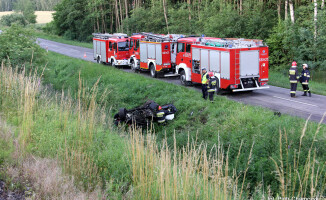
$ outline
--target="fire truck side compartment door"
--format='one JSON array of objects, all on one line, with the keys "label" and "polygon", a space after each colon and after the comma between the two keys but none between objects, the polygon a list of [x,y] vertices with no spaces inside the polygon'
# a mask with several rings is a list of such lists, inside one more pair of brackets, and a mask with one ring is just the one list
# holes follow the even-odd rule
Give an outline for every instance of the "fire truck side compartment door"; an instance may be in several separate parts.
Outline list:
[{"label": "fire truck side compartment door", "polygon": [[97,41],[96,50],[97,48],[97,54],[100,55],[101,47],[100,49],[101,45],[101,42],[99,41]]},{"label": "fire truck side compartment door", "polygon": [[209,50],[203,49],[201,49],[201,55],[200,53],[201,57],[201,69],[204,68],[208,69],[206,70],[209,71],[210,71],[209,62],[208,58]]},{"label": "fire truck side compartment door", "polygon": [[211,49],[209,58],[210,62],[210,71],[218,73],[220,73],[220,52],[218,51],[212,50]]},{"label": "fire truck side compartment door", "polygon": [[96,48],[97,44],[97,41],[95,40],[93,40],[93,56],[96,60],[97,54],[97,48],[96,50],[97,46]]},{"label": "fire truck side compartment door", "polygon": [[141,51],[140,56],[140,62],[144,62],[147,63],[147,43],[144,43],[140,42],[140,53]]},{"label": "fire truck side compartment door", "polygon": [[162,65],[162,45],[160,42],[159,44],[155,44],[156,50],[155,48],[156,58],[156,64],[161,65]]},{"label": "fire truck side compartment door", "polygon": [[226,79],[230,79],[230,54],[231,53],[222,51],[221,54],[221,78]]},{"label": "fire truck side compartment door", "polygon": [[155,59],[155,55],[156,47],[155,46],[157,45],[149,43],[148,46],[148,58],[151,59]]},{"label": "fire truck side compartment door", "polygon": [[106,62],[106,42],[101,42],[101,60],[102,62]]},{"label": "fire truck side compartment door", "polygon": [[247,51],[241,51],[240,54],[240,76],[242,77],[251,76],[255,76],[259,75],[259,51],[257,50],[251,50]]},{"label": "fire truck side compartment door", "polygon": [[200,49],[196,48],[192,48],[192,59],[198,61],[200,60]]}]

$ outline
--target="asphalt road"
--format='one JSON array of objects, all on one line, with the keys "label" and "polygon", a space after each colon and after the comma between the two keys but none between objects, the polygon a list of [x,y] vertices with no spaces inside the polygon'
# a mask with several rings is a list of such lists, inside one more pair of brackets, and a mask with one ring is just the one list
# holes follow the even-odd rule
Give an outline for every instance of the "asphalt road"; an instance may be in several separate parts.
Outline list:
[{"label": "asphalt road", "polygon": [[[232,93],[226,95],[229,99],[246,104],[265,107],[271,109],[273,111],[300,117],[306,119],[311,115],[311,120],[314,121],[319,122],[326,111],[326,96],[320,95],[312,94],[312,97],[304,97],[300,96],[303,92],[297,92],[298,98],[290,98],[289,93],[289,89],[272,86],[268,89],[262,90],[258,90],[251,92]],[[69,45],[38,38],[38,42],[41,47],[48,50],[72,57],[88,61],[95,62],[93,58],[93,51],[92,49]],[[160,78],[161,80],[179,85],[181,84],[177,77],[171,77],[169,78]],[[199,86],[192,87],[196,90],[201,91]],[[131,72],[131,69],[122,69],[127,72]],[[149,73],[140,73],[149,77]],[[326,119],[322,122],[326,124]],[[298,87],[302,87],[299,84]]]}]

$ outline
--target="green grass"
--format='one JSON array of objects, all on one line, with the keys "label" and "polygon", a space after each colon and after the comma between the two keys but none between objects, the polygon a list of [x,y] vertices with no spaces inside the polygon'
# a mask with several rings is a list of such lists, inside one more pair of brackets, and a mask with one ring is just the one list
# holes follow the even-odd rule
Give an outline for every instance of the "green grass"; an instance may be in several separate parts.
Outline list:
[{"label": "green grass", "polygon": [[[275,86],[286,88],[290,89],[290,85],[288,77],[287,72],[269,71],[269,84]],[[312,79],[309,83],[309,86],[312,93],[315,94],[326,95],[326,83],[322,82],[317,82]],[[303,91],[301,84],[299,82],[297,89],[299,91]]]},{"label": "green grass", "polygon": [[88,48],[93,48],[93,44],[91,43],[82,42],[78,41],[69,40],[59,36],[55,35],[48,34],[41,31],[36,31],[35,34],[36,37],[45,39],[49,40],[66,44],[77,46]]},{"label": "green grass", "polygon": [[[226,149],[230,146],[229,155],[231,167],[235,165],[234,161],[237,155],[241,141],[243,141],[243,148],[238,165],[240,171],[245,169],[251,145],[255,142],[251,164],[248,170],[248,181],[253,189],[263,178],[265,185],[271,185],[272,191],[278,191],[277,180],[274,173],[275,169],[270,158],[279,159],[279,145],[278,138],[280,130],[286,130],[288,141],[291,145],[289,156],[293,157],[300,140],[300,134],[306,120],[286,115],[278,116],[268,109],[246,105],[229,100],[225,97],[220,96],[216,97],[214,105],[202,99],[200,93],[191,89],[131,73],[126,73],[121,70],[106,66],[71,58],[55,53],[49,53],[49,66],[45,73],[44,80],[57,90],[68,89],[75,95],[78,89],[78,76],[81,71],[81,78],[91,87],[100,76],[99,89],[99,94],[108,89],[109,94],[104,97],[104,102],[112,108],[112,115],[122,107],[129,109],[142,104],[149,99],[153,100],[161,104],[174,103],[178,110],[174,121],[170,122],[165,126],[154,126],[159,141],[166,137],[169,145],[173,145],[173,134],[176,134],[176,144],[179,149],[187,144],[188,136],[198,141],[207,143],[209,149],[221,141]],[[306,135],[303,139],[302,156],[300,162],[304,163],[308,153],[309,145],[313,139],[313,135],[317,127],[317,123],[309,122]],[[324,162],[326,158],[324,147],[326,137],[322,137],[326,130],[323,124],[317,137],[318,139],[315,144],[320,162]]]}]

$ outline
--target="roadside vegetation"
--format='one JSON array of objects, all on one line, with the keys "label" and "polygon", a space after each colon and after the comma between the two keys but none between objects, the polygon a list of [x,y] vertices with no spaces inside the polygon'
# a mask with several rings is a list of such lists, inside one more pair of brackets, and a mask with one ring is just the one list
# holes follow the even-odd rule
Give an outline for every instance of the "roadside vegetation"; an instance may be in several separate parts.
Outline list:
[{"label": "roadside vegetation", "polygon": [[[175,136],[177,149],[181,149],[185,147],[189,138],[193,138],[200,142],[205,142],[208,150],[218,143],[223,143],[224,152],[228,147],[229,168],[237,167],[236,173],[244,172],[246,168],[248,173],[245,183],[250,183],[252,191],[262,182],[274,193],[278,190],[278,180],[274,173],[275,169],[274,163],[271,159],[279,160],[279,131],[286,130],[288,143],[290,147],[288,164],[292,163],[300,142],[300,133],[304,126],[304,120],[286,115],[278,116],[267,109],[245,105],[228,100],[224,97],[218,97],[213,105],[202,100],[199,93],[184,87],[171,84],[134,74],[127,73],[109,66],[104,66],[71,58],[53,53],[49,53],[49,70],[45,72],[44,81],[52,85],[55,90],[69,89],[73,95],[78,87],[79,70],[81,72],[80,76],[90,85],[94,84],[101,73],[101,78],[98,84],[99,91],[111,90],[103,99],[111,108],[113,114],[121,107],[131,108],[139,105],[150,99],[162,104],[172,103],[179,109],[174,121],[163,127],[159,126],[153,126],[159,143],[166,138],[168,146],[173,146]],[[309,122],[307,126],[304,143],[309,144],[317,128],[317,123]],[[321,134],[325,132],[325,126],[321,124],[321,129],[316,137],[320,138],[314,144],[316,148],[322,150],[324,139]],[[308,155],[310,145],[302,144],[301,153],[305,155],[300,158],[300,166],[304,166]],[[246,167],[252,143],[254,144],[250,166]],[[320,152],[320,160],[325,160],[324,154]],[[238,157],[240,144],[242,144],[241,156]]]},{"label": "roadside vegetation", "polygon": [[[60,198],[71,199],[77,196],[81,198],[180,199],[186,198],[207,199],[240,199],[249,198],[260,199],[267,196],[282,196],[319,197],[325,194],[325,178],[323,145],[324,141],[321,135],[325,133],[325,126],[312,123],[286,116],[268,120],[272,123],[282,120],[291,121],[299,126],[294,129],[285,125],[283,129],[269,127],[269,134],[274,134],[273,141],[268,141],[269,136],[261,132],[259,136],[244,130],[238,134],[232,131],[233,137],[226,131],[212,125],[213,130],[206,130],[213,135],[207,137],[205,128],[198,127],[195,136],[190,123],[185,124],[170,134],[169,128],[182,120],[183,112],[187,112],[187,108],[175,103],[179,110],[176,120],[162,129],[153,125],[146,132],[130,127],[114,127],[111,119],[115,104],[106,100],[112,97],[120,86],[113,83],[104,88],[102,80],[105,76],[91,80],[95,77],[85,76],[83,67],[79,69],[76,77],[67,82],[73,84],[68,93],[63,90],[55,90],[59,85],[43,85],[41,80],[47,80],[46,69],[43,77],[38,76],[36,72],[26,73],[2,64],[0,72],[0,109],[3,117],[15,131],[1,131],[1,154],[1,178],[8,182],[12,181],[15,173],[24,174],[27,181],[18,183],[27,196],[43,198]],[[228,101],[223,98],[218,98],[220,105],[244,108],[247,111],[256,108]],[[198,95],[197,92],[178,86],[174,91],[181,95]],[[261,169],[262,176],[257,185],[254,181],[255,171]],[[160,89],[161,81],[155,81],[149,90]],[[236,120],[232,113],[225,111],[232,123]],[[270,143],[268,155],[264,156],[264,146]],[[107,68],[117,72],[120,77],[127,74],[115,69]],[[217,126],[230,126],[231,124],[220,121]],[[198,111],[210,117],[210,114],[203,109]],[[196,112],[196,117],[203,120],[203,115]],[[144,77],[138,76],[144,83],[148,83]],[[211,110],[216,109],[201,100]],[[269,168],[264,168],[266,162],[271,162]],[[259,108],[259,112],[269,113],[270,112]],[[267,182],[269,177],[275,180],[271,183]],[[217,121],[223,116],[214,115]],[[251,127],[257,132],[261,127]],[[216,138],[215,145],[209,140]],[[49,177],[48,167],[53,170]],[[84,66],[93,64],[84,62]],[[238,129],[238,126],[234,126],[230,129]],[[194,105],[188,105],[192,110]],[[16,164],[21,167],[13,168]],[[203,133],[207,139],[202,138]],[[86,70],[86,75],[90,72]]]}]

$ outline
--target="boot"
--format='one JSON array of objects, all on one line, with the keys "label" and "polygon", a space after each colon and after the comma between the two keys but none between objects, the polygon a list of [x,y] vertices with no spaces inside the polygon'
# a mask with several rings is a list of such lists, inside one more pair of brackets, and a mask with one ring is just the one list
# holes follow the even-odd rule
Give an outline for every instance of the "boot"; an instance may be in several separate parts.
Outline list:
[{"label": "boot", "polygon": [[302,96],[307,96],[307,92],[305,90],[304,93]]},{"label": "boot", "polygon": [[311,92],[309,90],[308,94],[309,92],[309,97],[311,97]]}]

